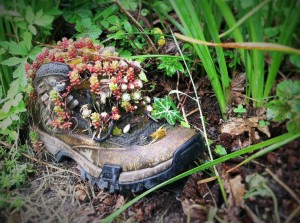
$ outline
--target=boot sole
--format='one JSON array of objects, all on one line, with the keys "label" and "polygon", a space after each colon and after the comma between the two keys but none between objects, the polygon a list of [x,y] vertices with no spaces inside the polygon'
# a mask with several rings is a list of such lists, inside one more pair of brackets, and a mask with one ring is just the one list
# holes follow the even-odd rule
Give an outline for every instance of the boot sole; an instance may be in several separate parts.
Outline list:
[{"label": "boot sole", "polygon": [[[45,142],[45,146],[50,153],[53,154],[58,162],[67,157],[76,161],[79,166],[82,180],[88,180],[92,185],[96,185],[101,189],[106,189],[111,193],[117,192],[124,193],[132,192],[134,193],[151,188],[190,168],[197,157],[204,152],[205,147],[200,135],[200,133],[196,134],[178,148],[176,150],[172,158],[151,168],[146,168],[134,171],[123,172],[121,165],[111,164],[104,164],[103,168],[98,167],[89,161],[89,160],[62,141],[40,130],[36,130],[40,136],[41,140]],[[135,181],[136,176],[146,176],[146,177]],[[133,179],[132,181],[128,181],[131,175]]]}]

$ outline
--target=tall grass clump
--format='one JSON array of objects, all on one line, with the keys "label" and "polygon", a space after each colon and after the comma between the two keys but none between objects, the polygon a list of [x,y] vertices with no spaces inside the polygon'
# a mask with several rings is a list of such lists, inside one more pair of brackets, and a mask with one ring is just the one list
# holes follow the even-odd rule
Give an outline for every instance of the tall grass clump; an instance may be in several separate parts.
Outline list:
[{"label": "tall grass clump", "polygon": [[[213,41],[217,43],[220,42],[218,30],[218,24],[212,15],[216,12],[213,12],[211,7],[207,0],[201,1],[201,7],[195,7],[194,1],[190,0],[175,0],[170,2],[175,11],[178,16],[183,27],[182,32],[186,35],[200,40],[207,41]],[[229,87],[230,83],[226,64],[223,50],[220,46],[216,48],[217,61],[215,64],[213,56],[208,47],[204,45],[194,44],[193,43],[193,47],[196,53],[201,60],[203,66],[211,82],[214,91],[222,114],[224,115],[226,112],[226,107],[228,103],[230,97],[229,92]],[[201,26],[201,22],[205,22],[205,31]]]}]

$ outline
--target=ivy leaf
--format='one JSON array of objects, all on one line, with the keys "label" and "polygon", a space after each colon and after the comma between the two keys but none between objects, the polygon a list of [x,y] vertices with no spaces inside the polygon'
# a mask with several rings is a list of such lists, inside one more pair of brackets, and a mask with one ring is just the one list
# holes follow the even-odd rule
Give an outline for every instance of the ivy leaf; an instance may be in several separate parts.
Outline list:
[{"label": "ivy leaf", "polygon": [[170,96],[165,97],[167,98],[154,98],[154,103],[153,105],[154,109],[152,112],[152,116],[157,119],[165,118],[169,124],[173,125],[175,124],[177,120],[182,121],[183,119],[180,113],[173,102]]},{"label": "ivy leaf", "polygon": [[172,77],[175,73],[177,71],[184,72],[184,69],[182,65],[176,58],[168,57],[162,57],[158,58],[161,62],[159,66],[158,65],[158,69],[164,69],[166,72],[167,76],[168,76]]},{"label": "ivy leaf", "polygon": [[12,57],[0,63],[3,65],[12,66],[14,66],[21,63],[21,61],[22,63],[24,59],[22,58],[14,57]]}]

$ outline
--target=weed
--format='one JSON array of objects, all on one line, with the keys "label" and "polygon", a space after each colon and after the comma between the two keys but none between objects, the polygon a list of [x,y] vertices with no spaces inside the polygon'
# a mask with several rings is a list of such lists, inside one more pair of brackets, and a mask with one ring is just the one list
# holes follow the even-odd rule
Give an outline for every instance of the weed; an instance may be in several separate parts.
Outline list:
[{"label": "weed", "polygon": [[237,108],[233,108],[235,109],[233,110],[238,116],[239,117],[243,116],[241,115],[243,114],[247,111],[243,106],[242,104],[239,104]]},{"label": "weed", "polygon": [[219,145],[217,145],[214,150],[215,153],[220,156],[227,155],[227,151],[226,150],[223,146]]},{"label": "weed", "polygon": [[153,106],[154,110],[152,112],[152,116],[157,119],[165,118],[168,122],[169,124],[174,125],[178,119],[178,121],[183,121],[183,118],[169,95],[165,98],[154,98],[154,101]]},{"label": "weed", "polygon": [[271,125],[270,124],[270,122],[264,120],[260,120],[259,122],[259,126],[263,128],[263,127]]},{"label": "weed", "polygon": [[276,94],[277,99],[271,101],[266,105],[267,109],[267,116],[270,118],[274,118],[274,120],[278,122],[288,120],[286,125],[289,132],[293,132],[295,133],[300,132],[300,97],[299,99],[300,91],[300,81],[286,80],[277,85]]},{"label": "weed", "polygon": [[175,71],[184,72],[183,66],[182,65],[176,58],[168,57],[161,57],[157,59],[162,63],[159,64],[158,69],[164,69],[165,71],[167,76],[171,77],[177,72]]}]

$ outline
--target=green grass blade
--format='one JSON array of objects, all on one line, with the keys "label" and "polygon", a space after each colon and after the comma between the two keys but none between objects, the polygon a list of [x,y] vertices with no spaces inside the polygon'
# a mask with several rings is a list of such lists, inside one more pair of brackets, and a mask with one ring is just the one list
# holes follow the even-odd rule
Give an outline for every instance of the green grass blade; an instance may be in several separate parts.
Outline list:
[{"label": "green grass blade", "polygon": [[[228,73],[227,66],[225,59],[224,52],[222,47],[216,47],[217,56],[221,75],[221,79],[223,90],[225,97],[227,106],[228,105],[230,105],[230,94],[229,90],[230,84]],[[216,22],[213,15],[212,10],[207,0],[202,0],[201,5],[201,11],[203,14],[206,21],[207,27],[209,28],[210,32],[212,38],[215,43],[219,43],[221,42],[219,37],[218,36],[218,30]]]},{"label": "green grass blade", "polygon": [[[171,4],[176,12],[185,30],[184,34],[193,37],[197,39],[205,40],[204,36],[197,13],[196,13],[194,8],[193,1],[190,0],[186,1],[182,0],[171,0]],[[222,115],[224,115],[226,110],[226,103],[223,90],[213,61],[207,46],[195,44],[193,45],[197,54],[200,58],[210,80],[213,88],[216,95],[217,99]]]},{"label": "green grass blade", "polygon": [[[237,22],[232,12],[227,3],[223,0],[215,0],[215,3],[218,5],[219,9],[223,16],[226,22],[230,29],[231,29],[236,26]],[[236,28],[232,30],[232,35],[235,40],[235,42],[244,42],[244,39],[241,30],[237,28]],[[239,54],[240,52],[242,62],[245,63],[245,53],[243,49],[239,49]]]},{"label": "green grass blade", "polygon": [[233,25],[232,27],[223,33],[219,35],[219,38],[222,38],[228,35],[240,26],[249,18],[255,14],[257,12],[265,5],[271,1],[272,0],[266,0],[262,2],[251,10],[244,16],[238,21],[235,24],[234,22],[232,23]]},{"label": "green grass blade", "polygon": [[156,190],[163,187],[176,181],[192,174],[203,170],[211,167],[218,164],[226,161],[235,157],[237,157],[245,154],[280,142],[283,141],[287,143],[300,137],[300,133],[296,134],[288,133],[282,135],[268,140],[249,147],[243,149],[224,156],[209,162],[197,167],[183,173],[160,184],[152,188],[136,197],[124,205],[113,213],[103,220],[100,222],[107,223],[113,221],[114,219],[129,207],[138,201],[142,198]]},{"label": "green grass blade", "polygon": [[[290,6],[288,14],[287,12],[287,16],[285,19],[279,39],[279,44],[288,45],[291,41],[292,36],[298,26],[300,18],[300,12],[299,14],[300,6],[296,7],[295,1],[294,0]],[[263,96],[266,98],[268,97],[275,81],[279,68],[283,59],[283,54],[281,53],[276,52],[271,55],[272,59],[272,63],[268,74]]]},{"label": "green grass blade", "polygon": [[[249,63],[248,65],[250,68],[246,74],[249,81],[250,86],[249,91],[250,89],[249,95],[252,95],[252,98],[255,99],[254,104],[254,106],[260,106],[262,102],[263,93],[264,85],[264,53],[260,51],[255,50],[250,53],[251,61],[251,66]],[[247,23],[248,32],[250,36],[250,41],[253,42],[263,42],[263,28],[261,18],[261,13],[257,12],[256,16],[248,19]]]}]

